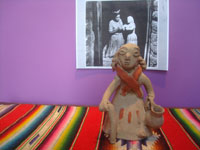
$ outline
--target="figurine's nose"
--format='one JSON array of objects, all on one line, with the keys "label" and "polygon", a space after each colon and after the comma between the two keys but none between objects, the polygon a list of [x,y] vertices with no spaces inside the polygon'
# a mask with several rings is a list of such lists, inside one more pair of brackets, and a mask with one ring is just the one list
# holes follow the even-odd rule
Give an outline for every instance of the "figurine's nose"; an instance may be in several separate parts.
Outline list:
[{"label": "figurine's nose", "polygon": [[125,55],[126,59],[129,59],[131,55],[130,53],[126,53]]}]

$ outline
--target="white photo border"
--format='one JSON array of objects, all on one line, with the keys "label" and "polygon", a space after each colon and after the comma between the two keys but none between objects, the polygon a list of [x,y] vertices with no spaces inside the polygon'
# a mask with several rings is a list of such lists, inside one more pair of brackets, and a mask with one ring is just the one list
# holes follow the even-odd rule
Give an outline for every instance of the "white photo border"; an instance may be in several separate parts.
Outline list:
[{"label": "white photo border", "polygon": [[[158,41],[157,51],[158,49],[157,55],[158,63],[157,67],[148,67],[147,65],[147,70],[157,70],[168,71],[168,66],[169,46],[169,0],[158,0],[158,27]],[[109,66],[86,66],[86,31],[85,33],[86,27],[86,20],[85,22],[86,14],[86,2],[91,1],[112,1],[113,3],[113,0],[76,0],[76,69],[111,69],[111,67]],[[140,1],[138,0],[125,0],[128,1]],[[121,0],[114,0],[114,2],[117,1],[123,1]]]}]

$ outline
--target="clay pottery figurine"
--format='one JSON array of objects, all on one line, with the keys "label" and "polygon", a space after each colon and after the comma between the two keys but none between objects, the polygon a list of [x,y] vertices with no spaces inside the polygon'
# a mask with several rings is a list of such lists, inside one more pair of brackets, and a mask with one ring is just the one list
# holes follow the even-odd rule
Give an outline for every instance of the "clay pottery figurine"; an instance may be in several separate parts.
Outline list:
[{"label": "clay pottery figurine", "polygon": [[[156,128],[160,127],[163,123],[163,117],[164,109],[154,103],[155,94],[150,80],[143,72],[146,67],[145,61],[140,54],[140,48],[136,44],[128,43],[129,44],[122,45],[118,51],[115,54],[112,60],[112,64],[111,64],[113,71],[116,71],[116,75],[105,91],[103,97],[99,106],[99,110],[105,112],[105,117],[103,127],[104,136],[108,137],[110,143],[113,144],[117,142],[117,139],[120,139],[132,141],[137,141],[145,139],[153,135],[151,128]],[[144,95],[142,86],[147,94],[145,98]],[[146,104],[144,103],[144,99],[148,100]]]}]

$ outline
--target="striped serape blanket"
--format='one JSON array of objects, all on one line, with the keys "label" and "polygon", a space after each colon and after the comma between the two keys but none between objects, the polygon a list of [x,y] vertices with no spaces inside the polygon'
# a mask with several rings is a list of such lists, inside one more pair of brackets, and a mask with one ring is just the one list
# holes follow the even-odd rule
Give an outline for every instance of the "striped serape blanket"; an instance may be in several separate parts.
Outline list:
[{"label": "striped serape blanket", "polygon": [[25,149],[25,150],[34,149],[49,150],[53,149],[58,150],[93,150],[97,149],[102,150],[126,150],[136,149],[139,147],[145,150],[169,150],[167,149],[181,150],[185,149],[192,150],[200,149],[200,109],[178,109],[174,108],[170,109],[166,108],[164,116],[165,121],[163,127],[153,131],[153,136],[141,141],[127,141],[119,139],[117,140],[116,144],[110,144],[102,132],[102,128],[104,116],[104,113],[100,112],[97,107],[69,106],[47,105],[19,104],[0,104],[0,150]]}]

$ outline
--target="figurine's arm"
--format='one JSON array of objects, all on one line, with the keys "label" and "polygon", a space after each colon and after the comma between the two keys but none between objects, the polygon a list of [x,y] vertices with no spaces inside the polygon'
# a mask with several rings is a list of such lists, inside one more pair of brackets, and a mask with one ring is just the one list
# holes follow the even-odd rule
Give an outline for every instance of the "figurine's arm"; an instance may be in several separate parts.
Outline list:
[{"label": "figurine's arm", "polygon": [[112,82],[110,84],[106,90],[104,94],[101,102],[99,106],[100,111],[107,111],[109,110],[109,106],[112,105],[110,101],[109,100],[114,91],[115,91],[120,84],[120,79],[117,75]]},{"label": "figurine's arm", "polygon": [[152,103],[154,103],[155,94],[150,80],[144,73],[142,73],[139,79],[139,80],[141,83],[142,84],[143,84],[147,93],[147,100],[148,100]]}]

